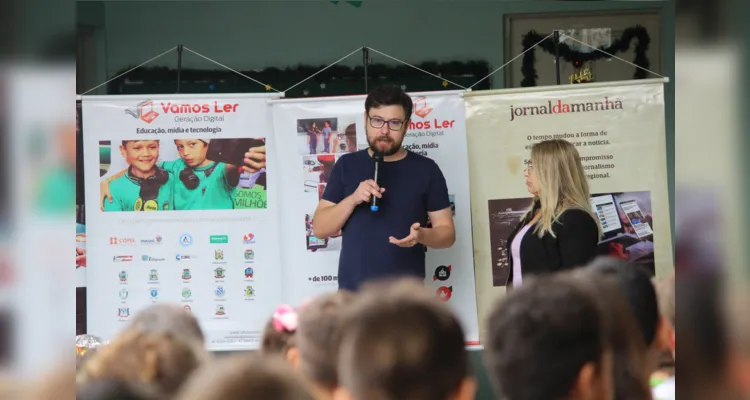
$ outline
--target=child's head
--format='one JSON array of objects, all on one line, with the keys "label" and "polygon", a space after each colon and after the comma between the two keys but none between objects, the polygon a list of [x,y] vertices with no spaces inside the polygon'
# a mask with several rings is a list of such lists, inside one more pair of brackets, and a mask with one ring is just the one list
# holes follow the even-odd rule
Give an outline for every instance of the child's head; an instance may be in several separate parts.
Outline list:
[{"label": "child's head", "polygon": [[199,323],[193,314],[184,310],[181,306],[175,304],[163,303],[156,303],[139,312],[135,315],[126,329],[131,331],[134,330],[145,332],[164,333],[170,333],[181,339],[195,341],[199,346],[203,346],[204,342],[204,335]]},{"label": "child's head", "polygon": [[151,393],[146,387],[126,381],[111,379],[100,379],[91,381],[76,387],[76,400],[155,400],[159,398],[155,393]]},{"label": "child's head", "polygon": [[185,385],[178,400],[233,400],[256,399],[291,400],[314,400],[307,383],[281,357],[263,356],[256,354],[242,354],[240,355],[222,357],[198,370]]},{"label": "child's head", "polygon": [[272,354],[286,356],[288,350],[294,346],[294,337],[298,324],[298,318],[297,313],[290,305],[280,305],[276,310],[265,326],[262,338],[260,351],[266,355]]},{"label": "child's head", "polygon": [[401,399],[418,400],[461,400],[474,398],[476,384],[469,374],[469,362],[464,340],[464,333],[458,320],[446,304],[427,291],[421,282],[404,280],[386,284],[377,284],[364,289],[346,315],[345,329],[341,331],[338,372],[342,387],[337,394],[341,398],[353,398],[357,400]]},{"label": "child's head", "polygon": [[652,370],[656,368],[656,361],[662,351],[667,349],[668,343],[664,340],[667,326],[665,319],[661,318],[655,289],[650,276],[645,270],[636,264],[631,264],[621,260],[609,257],[599,257],[587,267],[602,276],[609,276],[616,279],[621,293],[627,302],[641,332],[643,338],[649,350],[648,361]]},{"label": "child's head", "polygon": [[198,167],[206,161],[210,139],[176,139],[175,142],[179,155],[186,164],[191,167]]},{"label": "child's head", "polygon": [[489,372],[494,381],[498,396],[508,400],[529,399],[609,399],[613,390],[612,377],[612,353],[606,334],[606,323],[600,306],[594,294],[584,286],[572,279],[559,276],[546,276],[526,281],[520,288],[515,289],[498,302],[487,319],[488,341],[486,347]]},{"label": "child's head", "polygon": [[152,172],[159,157],[159,140],[123,140],[120,148],[120,152],[135,173],[146,174]]},{"label": "child's head", "polygon": [[589,289],[594,294],[602,310],[606,329],[606,336],[612,351],[615,400],[645,400],[650,399],[651,393],[649,385],[651,366],[648,360],[648,349],[635,317],[625,297],[620,291],[620,283],[616,276],[603,274],[596,270],[587,268],[580,268],[561,275],[565,279],[572,279]]},{"label": "child's head", "polygon": [[126,381],[144,385],[165,396],[173,394],[196,368],[205,361],[207,355],[202,347],[192,340],[184,340],[172,332],[145,332],[138,330],[126,330],[110,344],[101,348],[83,365],[79,375],[80,383],[85,384],[93,380],[102,379],[110,379]]},{"label": "child's head", "polygon": [[343,313],[352,303],[355,298],[353,293],[343,290],[318,296],[302,307],[299,313],[299,324],[295,339],[296,349],[291,349],[288,357],[294,366],[298,366],[305,376],[312,381],[317,388],[324,391],[332,391],[338,387],[337,368],[338,343],[337,338],[342,327]]}]

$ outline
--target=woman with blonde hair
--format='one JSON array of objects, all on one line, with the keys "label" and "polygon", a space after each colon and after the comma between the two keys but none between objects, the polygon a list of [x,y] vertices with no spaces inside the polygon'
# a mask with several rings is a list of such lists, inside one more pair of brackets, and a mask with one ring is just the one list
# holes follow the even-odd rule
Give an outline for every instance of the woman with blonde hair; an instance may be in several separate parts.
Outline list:
[{"label": "woman with blonde hair", "polygon": [[536,274],[553,272],[585,265],[597,256],[597,246],[601,233],[599,225],[590,208],[590,195],[586,176],[581,163],[579,154],[574,145],[564,140],[549,140],[534,144],[531,149],[531,159],[528,163],[524,174],[528,190],[533,196],[532,204],[507,241],[510,270],[507,284],[514,286],[522,284],[524,277]]}]

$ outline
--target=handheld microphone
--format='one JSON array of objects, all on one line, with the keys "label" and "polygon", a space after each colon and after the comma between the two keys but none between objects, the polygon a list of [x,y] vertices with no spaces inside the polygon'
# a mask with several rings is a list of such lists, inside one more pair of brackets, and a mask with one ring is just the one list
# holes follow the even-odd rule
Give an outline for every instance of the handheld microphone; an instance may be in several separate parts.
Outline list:
[{"label": "handheld microphone", "polygon": [[[380,163],[383,161],[383,154],[378,152],[373,152],[374,170],[373,179],[377,185],[378,183],[378,179]],[[379,209],[379,198],[373,195],[371,201],[370,208],[372,212],[377,212]]]}]

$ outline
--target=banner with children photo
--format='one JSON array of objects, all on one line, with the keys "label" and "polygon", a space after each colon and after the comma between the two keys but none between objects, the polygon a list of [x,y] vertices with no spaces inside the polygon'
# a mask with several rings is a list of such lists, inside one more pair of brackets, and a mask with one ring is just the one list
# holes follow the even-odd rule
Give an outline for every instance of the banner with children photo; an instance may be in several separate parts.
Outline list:
[{"label": "banner with children photo", "polygon": [[141,308],[156,301],[178,302],[197,315],[207,329],[209,348],[233,349],[254,348],[265,319],[280,301],[278,197],[274,195],[275,169],[272,157],[267,157],[267,139],[273,128],[268,99],[279,95],[258,94],[222,95],[89,96],[83,97],[86,200],[87,257],[96,268],[89,268],[87,278],[91,301],[88,306],[89,331],[107,337]]},{"label": "banner with children photo", "polygon": [[[283,180],[279,182],[282,207],[281,223],[284,239],[281,244],[284,269],[284,296],[290,304],[299,304],[309,297],[337,289],[339,253],[342,245],[341,232],[326,238],[318,238],[313,234],[314,212],[323,194],[334,164],[345,154],[365,150],[369,147],[365,127],[365,95],[308,99],[283,99],[272,101],[274,118],[274,139],[276,143],[290,144],[274,148]],[[453,208],[457,242],[450,248],[438,250],[428,249],[426,256],[425,285],[439,297],[450,304],[462,319],[469,343],[476,344],[479,338],[473,265],[467,150],[463,100],[457,91],[425,93],[410,93],[414,104],[413,114],[402,145],[408,150],[431,158],[438,164],[446,179]]]}]

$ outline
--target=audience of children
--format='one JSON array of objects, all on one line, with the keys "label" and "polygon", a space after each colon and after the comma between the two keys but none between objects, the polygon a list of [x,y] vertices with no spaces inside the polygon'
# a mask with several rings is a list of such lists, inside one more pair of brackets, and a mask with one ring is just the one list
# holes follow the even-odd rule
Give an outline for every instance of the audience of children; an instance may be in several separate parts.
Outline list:
[{"label": "audience of children", "polygon": [[[344,290],[320,295],[296,309],[288,305],[280,305],[266,323],[259,352],[211,356],[205,351],[204,336],[197,319],[177,305],[157,304],[135,315],[130,325],[107,345],[88,355],[76,373],[77,398],[92,400],[113,399],[238,400],[242,399],[293,400],[468,400],[476,397],[477,384],[470,367],[462,326],[450,307],[425,288],[423,282],[408,280],[375,282],[354,293]],[[655,281],[635,265],[604,258],[582,268],[529,278],[523,285],[497,299],[485,321],[485,361],[497,399],[510,400],[621,400],[674,400],[675,376],[668,377],[651,389],[650,376],[658,369],[657,358],[665,349],[675,356],[675,276]],[[693,348],[684,355],[685,359],[709,355],[707,364],[727,373],[706,373],[716,379],[713,389],[700,394],[723,394],[721,398],[732,399],[737,387],[750,382],[750,357],[734,360],[725,356],[727,347],[748,350],[748,341],[730,339],[729,332],[746,332],[746,324],[736,327],[698,326],[693,322],[685,328],[685,339]],[[704,302],[695,308],[719,309],[717,292],[704,293],[697,297]],[[694,376],[705,369],[685,371],[685,375]],[[693,293],[708,286],[704,283],[692,289]]]}]

